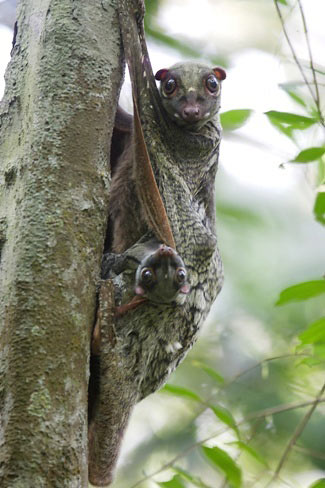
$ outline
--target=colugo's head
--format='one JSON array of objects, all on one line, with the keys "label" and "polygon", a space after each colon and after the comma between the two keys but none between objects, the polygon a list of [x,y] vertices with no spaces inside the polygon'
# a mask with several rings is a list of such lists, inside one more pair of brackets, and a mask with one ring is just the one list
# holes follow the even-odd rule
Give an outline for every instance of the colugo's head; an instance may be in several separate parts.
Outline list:
[{"label": "colugo's head", "polygon": [[187,280],[187,272],[183,261],[173,248],[161,244],[158,249],[145,257],[137,268],[135,280],[135,291],[136,295],[143,296],[156,303],[170,303],[176,300],[179,294],[188,294],[191,289]]},{"label": "colugo's head", "polygon": [[186,126],[191,129],[196,129],[202,127],[207,121],[211,120],[218,111],[220,107],[220,101],[221,83],[226,77],[226,72],[220,67],[211,68],[205,65],[192,62],[178,63],[167,69],[161,69],[156,73],[155,78],[160,81],[160,91],[164,108],[172,119],[178,124],[182,126]]}]

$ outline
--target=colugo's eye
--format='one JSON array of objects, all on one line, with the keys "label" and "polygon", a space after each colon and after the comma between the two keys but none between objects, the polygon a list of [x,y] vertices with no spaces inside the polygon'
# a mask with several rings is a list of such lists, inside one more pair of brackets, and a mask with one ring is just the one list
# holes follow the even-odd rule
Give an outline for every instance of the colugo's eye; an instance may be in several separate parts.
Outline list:
[{"label": "colugo's eye", "polygon": [[206,86],[208,90],[212,93],[214,93],[218,92],[219,88],[219,83],[216,77],[217,76],[211,75],[206,79]]},{"label": "colugo's eye", "polygon": [[167,95],[171,95],[176,89],[177,85],[176,80],[173,78],[169,78],[166,82],[164,86],[164,90]]},{"label": "colugo's eye", "polygon": [[186,278],[186,270],[183,268],[177,268],[176,273],[176,279],[179,284],[184,283],[184,282]]},{"label": "colugo's eye", "polygon": [[150,284],[154,279],[154,274],[152,270],[153,269],[147,268],[143,268],[143,269],[141,272],[141,278],[144,284]]}]

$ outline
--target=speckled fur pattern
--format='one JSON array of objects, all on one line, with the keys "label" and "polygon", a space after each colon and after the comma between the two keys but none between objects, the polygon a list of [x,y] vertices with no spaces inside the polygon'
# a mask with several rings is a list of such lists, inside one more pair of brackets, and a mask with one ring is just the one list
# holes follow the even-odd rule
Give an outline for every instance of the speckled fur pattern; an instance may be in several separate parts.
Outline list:
[{"label": "speckled fur pattern", "polygon": [[[215,226],[215,213],[214,182],[218,159],[220,136],[220,128],[217,115],[196,134],[182,128],[175,128],[177,136],[183,136],[183,142],[177,152],[183,152],[177,157],[178,165],[165,163],[160,164],[156,176],[177,246],[177,251],[183,259],[187,270],[191,290],[188,296],[179,296],[177,304],[169,305],[146,304],[131,312],[133,320],[123,317],[116,320],[116,334],[121,337],[122,355],[126,360],[125,371],[129,371],[133,378],[134,385],[138,390],[138,400],[153,392],[163,384],[194,343],[201,325],[221,288],[223,279],[222,265],[217,245]],[[115,248],[123,252],[126,242],[130,246],[143,236],[143,229],[147,230],[144,216],[146,211],[135,212],[141,205],[138,200],[132,172],[132,160],[126,159],[123,155],[121,173],[124,179],[120,183],[120,174],[113,180],[112,195],[118,196],[119,206],[113,212],[119,212],[121,239],[120,243],[115,237]],[[125,277],[131,288],[134,278],[132,274]],[[128,191],[131,196],[123,199]],[[128,225],[122,226],[123,219]],[[188,154],[183,150],[187,148]]]}]

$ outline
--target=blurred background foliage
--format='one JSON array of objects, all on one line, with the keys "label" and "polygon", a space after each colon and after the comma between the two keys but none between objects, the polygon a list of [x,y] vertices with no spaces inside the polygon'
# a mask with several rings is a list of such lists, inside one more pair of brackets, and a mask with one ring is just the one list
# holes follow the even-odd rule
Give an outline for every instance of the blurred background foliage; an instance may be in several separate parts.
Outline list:
[{"label": "blurred background foliage", "polygon": [[[219,243],[225,270],[225,285],[210,314],[197,344],[163,389],[137,405],[129,427],[114,488],[261,487],[294,487],[325,486],[325,420],[324,416],[325,310],[325,198],[324,122],[323,118],[325,69],[321,64],[324,50],[324,31],[317,19],[325,10],[322,1],[266,0],[192,0],[147,0],[145,26],[154,69],[167,67],[180,59],[196,59],[213,65],[220,64],[227,69],[227,78],[224,82],[221,120],[224,131],[217,183],[217,220]],[[292,53],[285,35],[293,47]]]},{"label": "blurred background foliage", "polygon": [[[325,399],[324,392],[325,370],[325,159],[324,123],[325,71],[323,55],[325,6],[322,0],[147,0],[145,26],[154,70],[166,67],[181,59],[197,59],[210,64],[220,64],[228,70],[223,88],[222,121],[224,132],[217,183],[217,221],[219,245],[225,267],[225,285],[207,320],[197,344],[161,391],[147,398],[136,407],[124,442],[119,467],[113,488],[190,488],[261,487],[325,488]],[[8,31],[12,26],[14,0],[5,0],[0,3],[0,34],[4,52],[9,52]],[[125,105],[129,105],[130,95],[127,90],[121,95]]]}]

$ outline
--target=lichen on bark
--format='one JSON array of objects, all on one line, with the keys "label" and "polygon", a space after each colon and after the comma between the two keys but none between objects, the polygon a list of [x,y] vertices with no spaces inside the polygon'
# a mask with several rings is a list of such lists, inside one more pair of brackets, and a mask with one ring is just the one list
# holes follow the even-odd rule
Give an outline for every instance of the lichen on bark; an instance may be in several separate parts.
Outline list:
[{"label": "lichen on bark", "polygon": [[18,11],[18,28],[11,61],[6,74],[6,91],[1,105],[0,120],[0,359],[0,485],[8,487],[87,487],[87,393],[90,334],[95,315],[96,301],[96,284],[99,274],[107,214],[109,181],[107,161],[110,135],[122,76],[121,48],[115,1],[107,0],[96,2],[65,0],[21,0]]}]

